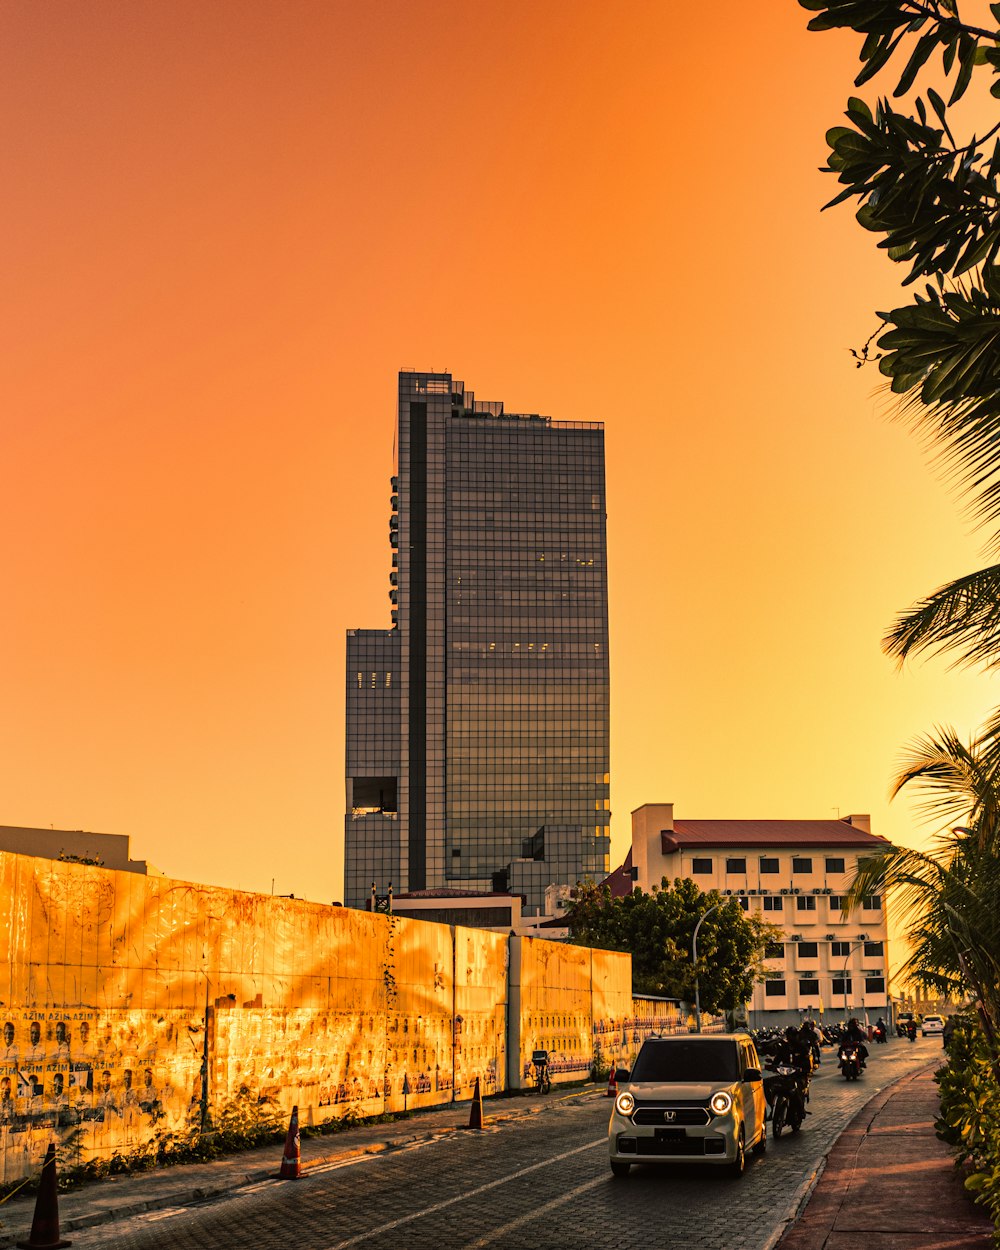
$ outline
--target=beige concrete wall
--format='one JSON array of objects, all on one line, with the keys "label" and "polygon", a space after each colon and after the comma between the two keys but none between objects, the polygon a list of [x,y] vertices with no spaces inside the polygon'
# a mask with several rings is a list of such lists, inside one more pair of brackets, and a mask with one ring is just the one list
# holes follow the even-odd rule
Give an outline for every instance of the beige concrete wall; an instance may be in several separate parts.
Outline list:
[{"label": "beige concrete wall", "polygon": [[631,957],[620,953],[579,947],[530,937],[511,940],[510,1004],[511,1056],[507,1077],[512,1088],[529,1088],[535,1083],[530,1061],[534,1049],[548,1050],[553,1082],[569,1082],[586,1078],[596,1060],[604,1066],[624,1061],[622,1024],[635,1013],[631,984]]},{"label": "beige concrete wall", "polygon": [[592,953],[592,975],[593,997],[592,1020],[592,1048],[595,1059],[601,1069],[630,1065],[631,1053],[627,1046],[627,1037],[624,1030],[624,1022],[634,1014],[634,1002],[631,985],[631,960],[624,961],[619,953],[594,949]]},{"label": "beige concrete wall", "polygon": [[[512,1071],[518,1086],[532,1048],[552,1051],[555,1080],[581,1079],[591,1068],[597,1021],[622,1020],[631,1008],[629,956],[498,934],[59,862],[0,853],[0,1181],[12,1180],[36,1170],[52,1137],[77,1161],[135,1151],[169,1134],[184,1135],[238,1102],[271,1105],[283,1116],[296,1103],[307,1125],[352,1111],[366,1115],[469,1097],[478,1076],[485,1094],[502,1092]],[[518,978],[516,1002],[508,992],[514,965]]]}]

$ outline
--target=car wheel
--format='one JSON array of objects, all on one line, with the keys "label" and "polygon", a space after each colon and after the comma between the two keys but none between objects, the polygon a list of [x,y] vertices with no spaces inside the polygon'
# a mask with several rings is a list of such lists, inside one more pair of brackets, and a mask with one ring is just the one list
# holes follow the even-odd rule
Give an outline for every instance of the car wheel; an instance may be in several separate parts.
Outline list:
[{"label": "car wheel", "polygon": [[737,1139],[736,1156],[732,1163],[730,1163],[728,1169],[731,1176],[735,1178],[739,1178],[744,1174],[746,1162],[745,1139],[744,1127],[741,1125]]},{"label": "car wheel", "polygon": [[766,1153],[767,1143],[766,1125],[762,1126],[761,1135],[759,1139],[753,1147],[753,1153],[758,1156]]},{"label": "car wheel", "polygon": [[616,1178],[620,1178],[628,1176],[631,1164],[625,1161],[612,1160],[610,1164],[612,1173]]}]

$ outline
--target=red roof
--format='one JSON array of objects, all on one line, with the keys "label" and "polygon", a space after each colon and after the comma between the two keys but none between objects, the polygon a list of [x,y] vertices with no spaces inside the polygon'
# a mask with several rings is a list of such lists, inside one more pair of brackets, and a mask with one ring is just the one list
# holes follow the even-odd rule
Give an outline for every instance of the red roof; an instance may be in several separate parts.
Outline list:
[{"label": "red roof", "polygon": [[631,894],[636,884],[632,877],[632,852],[631,847],[623,864],[602,881],[601,885],[608,885],[613,898],[625,897]]},{"label": "red roof", "polygon": [[862,847],[877,851],[888,848],[888,840],[853,826],[844,819],[818,820],[683,820],[674,820],[672,831],[664,830],[661,835],[663,853],[668,854],[683,847],[695,846],[700,847],[760,847],[799,846]]}]

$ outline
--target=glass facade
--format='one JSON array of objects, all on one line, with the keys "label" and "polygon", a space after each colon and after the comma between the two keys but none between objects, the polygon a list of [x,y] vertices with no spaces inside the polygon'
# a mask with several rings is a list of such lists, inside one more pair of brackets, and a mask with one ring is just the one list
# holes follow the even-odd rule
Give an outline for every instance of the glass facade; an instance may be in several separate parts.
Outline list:
[{"label": "glass facade", "polygon": [[[398,645],[399,687],[393,699],[383,699],[384,729],[361,718],[351,684],[365,670],[348,646],[348,828],[345,902],[361,906],[378,874],[368,870],[365,831],[395,820],[399,850],[393,885],[399,891],[447,887],[473,890],[510,889],[526,895],[528,913],[542,905],[544,888],[609,872],[609,695],[606,530],[603,427],[596,423],[557,422],[537,415],[509,415],[499,403],[483,404],[447,374],[400,374],[398,456],[390,537],[396,547],[392,590],[396,627],[382,635]],[[372,798],[371,778],[395,778],[396,817],[356,801],[357,792]],[[361,736],[380,743],[374,756],[357,750]],[[367,640],[375,631],[359,631],[351,637]]]}]

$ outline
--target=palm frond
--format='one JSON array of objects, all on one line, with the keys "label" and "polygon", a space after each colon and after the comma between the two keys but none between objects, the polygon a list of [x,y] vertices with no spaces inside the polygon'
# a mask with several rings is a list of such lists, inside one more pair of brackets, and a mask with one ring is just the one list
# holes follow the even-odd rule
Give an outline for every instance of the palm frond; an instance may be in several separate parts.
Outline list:
[{"label": "palm frond", "polygon": [[1000,738],[1000,710],[979,739],[966,746],[950,728],[939,728],[912,743],[893,787],[893,796],[914,783],[925,793],[921,806],[929,817],[946,822],[928,853],[897,846],[861,864],[845,899],[845,914],[860,904],[864,896],[885,891],[902,920],[911,952],[900,973],[904,980],[948,993],[969,993],[981,1000],[984,1018],[995,1037],[1000,1019]]},{"label": "palm frond", "polygon": [[952,649],[958,652],[956,663],[981,664],[988,670],[1000,667],[1000,565],[993,565],[962,577],[941,587],[898,618],[883,639],[883,649],[902,665],[908,657],[919,652]]}]

